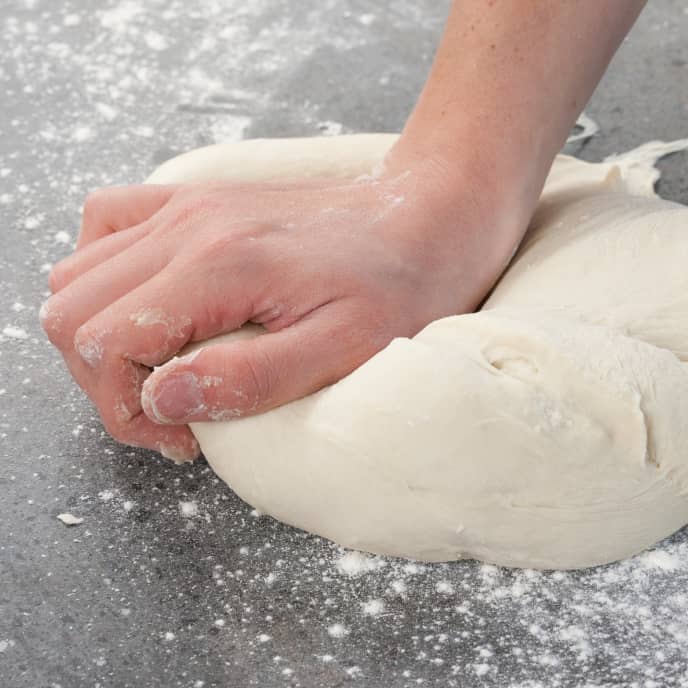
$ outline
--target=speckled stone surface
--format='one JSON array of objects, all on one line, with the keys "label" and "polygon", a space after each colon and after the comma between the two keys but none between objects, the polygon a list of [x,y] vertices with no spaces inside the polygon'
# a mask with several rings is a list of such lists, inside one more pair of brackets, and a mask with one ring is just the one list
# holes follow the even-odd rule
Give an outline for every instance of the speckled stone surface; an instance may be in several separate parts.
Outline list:
[{"label": "speckled stone surface", "polygon": [[[688,686],[688,538],[685,531],[628,562],[577,573],[511,571],[472,562],[426,566],[344,553],[333,545],[256,514],[215,478],[204,462],[179,468],[147,452],[126,449],[111,441],[40,331],[37,318],[50,264],[67,254],[76,237],[81,199],[94,186],[139,181],[160,161],[191,147],[241,137],[398,130],[423,82],[448,4],[444,2],[371,3],[353,0],[202,0],[194,3],[151,0],[0,0],[0,431],[2,510],[0,517],[0,687],[5,688],[185,687],[486,686],[521,688],[568,686]],[[592,161],[656,138],[667,140],[688,136],[688,5],[685,0],[654,0],[621,50],[587,111],[602,131],[576,152]],[[663,196],[688,202],[687,155],[663,161]],[[55,517],[65,511],[84,520],[69,528]]]}]

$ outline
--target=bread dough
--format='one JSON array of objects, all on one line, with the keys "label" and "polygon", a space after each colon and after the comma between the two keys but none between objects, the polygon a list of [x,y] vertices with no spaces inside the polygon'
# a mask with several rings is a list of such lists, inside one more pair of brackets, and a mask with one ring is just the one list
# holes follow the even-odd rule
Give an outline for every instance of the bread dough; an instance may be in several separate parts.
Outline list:
[{"label": "bread dough", "polygon": [[[527,235],[508,270],[480,312],[436,320],[412,339],[398,338],[343,380],[310,396],[261,415],[228,422],[196,423],[191,426],[211,467],[247,502],[279,519],[347,546],[377,553],[437,561],[469,557],[508,566],[567,569],[605,563],[632,555],[688,523],[688,208],[654,197],[655,158],[688,143],[670,144],[653,143],[605,163],[591,164],[560,155],[555,161]],[[163,164],[148,181],[154,183],[271,179],[310,176],[354,177],[371,172],[396,138],[382,134],[312,139],[260,140],[214,146],[187,154]],[[257,328],[246,328],[213,341],[257,335]]]}]

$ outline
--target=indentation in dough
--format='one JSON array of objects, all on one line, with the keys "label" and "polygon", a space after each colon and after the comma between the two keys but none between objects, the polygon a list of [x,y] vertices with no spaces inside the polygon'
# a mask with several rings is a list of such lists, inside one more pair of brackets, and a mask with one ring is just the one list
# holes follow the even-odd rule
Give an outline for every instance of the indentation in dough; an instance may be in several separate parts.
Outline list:
[{"label": "indentation in dough", "polygon": [[646,448],[645,459],[646,463],[660,469],[660,464],[658,460],[655,445],[653,429],[653,424],[650,415],[645,410],[641,404],[639,407],[645,428],[646,442]]},{"label": "indentation in dough", "polygon": [[483,353],[484,357],[493,368],[504,374],[520,379],[535,377],[539,372],[539,368],[536,363],[522,353],[510,348],[502,346],[498,346],[486,349]]}]

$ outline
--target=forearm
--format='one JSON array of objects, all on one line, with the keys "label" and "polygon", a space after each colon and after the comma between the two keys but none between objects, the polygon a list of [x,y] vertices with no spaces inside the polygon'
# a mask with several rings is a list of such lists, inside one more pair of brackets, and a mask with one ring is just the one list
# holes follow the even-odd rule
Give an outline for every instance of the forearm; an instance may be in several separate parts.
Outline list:
[{"label": "forearm", "polygon": [[644,5],[644,0],[455,0],[428,81],[393,154],[407,161],[417,159],[432,160],[443,166],[448,177],[464,178],[469,169],[487,193],[497,186],[501,195],[513,195],[506,202],[532,212],[552,161],[603,74],[611,58]]}]

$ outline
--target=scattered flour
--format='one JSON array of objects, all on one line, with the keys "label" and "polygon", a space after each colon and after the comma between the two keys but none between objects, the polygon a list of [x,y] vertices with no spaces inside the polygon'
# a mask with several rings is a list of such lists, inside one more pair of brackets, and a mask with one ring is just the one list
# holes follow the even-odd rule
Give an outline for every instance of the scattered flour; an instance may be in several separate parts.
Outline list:
[{"label": "scattered flour", "polygon": [[57,515],[57,519],[67,526],[73,526],[82,524],[85,520],[83,518],[75,516],[70,513],[61,513]]},{"label": "scattered flour", "polygon": [[198,503],[195,501],[179,501],[179,508],[181,515],[187,518],[192,518],[198,515]]},{"label": "scattered flour", "polygon": [[28,339],[29,335],[23,328],[11,325],[3,327],[2,334],[5,336],[15,339],[23,340]]},{"label": "scattered flour", "polygon": [[336,564],[337,571],[343,575],[351,577],[356,577],[369,572],[374,571],[384,566],[384,561],[379,557],[370,556],[358,551],[349,551],[340,556]]},{"label": "scattered flour", "polygon": [[327,630],[329,635],[334,638],[342,638],[350,632],[340,623],[336,623],[329,626]]},{"label": "scattered flour", "polygon": [[363,614],[367,616],[379,616],[384,610],[384,602],[379,599],[372,599],[365,602],[361,604]]},{"label": "scattered flour", "polygon": [[108,489],[99,492],[98,497],[101,501],[106,502],[110,502],[115,496],[115,491]]},{"label": "scattered flour", "polygon": [[436,583],[435,588],[437,592],[443,595],[452,595],[455,591],[453,585],[447,581],[442,580]]}]

